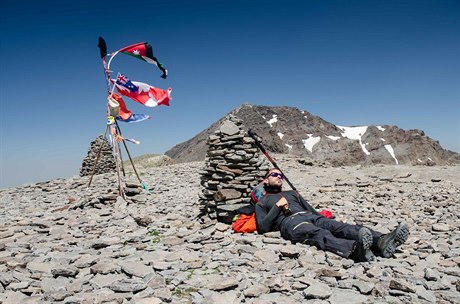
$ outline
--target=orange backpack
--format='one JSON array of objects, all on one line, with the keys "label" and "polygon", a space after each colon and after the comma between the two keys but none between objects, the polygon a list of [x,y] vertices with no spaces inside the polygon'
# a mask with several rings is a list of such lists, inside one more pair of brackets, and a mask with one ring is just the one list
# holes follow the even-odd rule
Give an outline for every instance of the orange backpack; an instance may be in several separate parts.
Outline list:
[{"label": "orange backpack", "polygon": [[251,213],[250,215],[242,214],[239,215],[236,221],[232,224],[232,228],[235,232],[240,233],[251,233],[257,230],[256,223],[255,213]]},{"label": "orange backpack", "polygon": [[[235,217],[232,226],[233,230],[238,233],[251,233],[257,230],[256,218],[254,210],[254,207],[258,200],[264,196],[265,190],[262,183],[252,189],[251,194],[251,204],[248,206],[239,209],[245,209],[241,210],[240,214]],[[253,212],[247,212],[249,208]]]}]

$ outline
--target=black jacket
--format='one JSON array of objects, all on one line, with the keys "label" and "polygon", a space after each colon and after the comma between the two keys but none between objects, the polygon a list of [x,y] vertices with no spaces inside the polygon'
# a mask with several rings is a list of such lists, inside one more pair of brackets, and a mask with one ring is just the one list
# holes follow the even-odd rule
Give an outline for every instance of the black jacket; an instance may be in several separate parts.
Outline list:
[{"label": "black jacket", "polygon": [[284,192],[272,193],[268,193],[257,203],[255,208],[257,227],[258,232],[262,234],[271,231],[276,231],[280,229],[283,221],[286,217],[280,208],[275,205],[283,196],[288,202],[289,208],[293,214],[306,211],[310,213],[319,214],[311,205],[307,203],[299,193],[295,191],[282,191]]}]

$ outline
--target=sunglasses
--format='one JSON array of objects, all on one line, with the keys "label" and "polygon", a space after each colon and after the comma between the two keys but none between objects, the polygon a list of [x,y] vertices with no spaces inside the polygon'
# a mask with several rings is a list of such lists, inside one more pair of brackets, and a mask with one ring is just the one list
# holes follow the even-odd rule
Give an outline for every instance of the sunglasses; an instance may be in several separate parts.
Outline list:
[{"label": "sunglasses", "polygon": [[278,177],[282,179],[286,178],[285,177],[283,174],[275,172],[274,172],[269,175],[272,177]]}]

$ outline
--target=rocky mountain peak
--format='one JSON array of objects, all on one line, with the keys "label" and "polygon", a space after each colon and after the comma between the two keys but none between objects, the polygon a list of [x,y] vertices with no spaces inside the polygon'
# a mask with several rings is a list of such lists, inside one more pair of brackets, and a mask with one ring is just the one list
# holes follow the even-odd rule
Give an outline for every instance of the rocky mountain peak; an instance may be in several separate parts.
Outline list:
[{"label": "rocky mountain peak", "polygon": [[[338,126],[308,112],[294,107],[282,106],[263,106],[248,104],[244,104],[228,113],[240,118],[246,127],[253,130],[263,139],[263,143],[266,149],[271,152],[294,155],[334,166],[350,165],[397,164],[420,165],[440,165],[456,163],[460,163],[460,155],[442,148],[439,142],[430,138],[421,130],[404,130],[396,126],[382,125],[358,126]],[[224,117],[191,139],[172,148],[165,154],[180,162],[204,160],[207,151],[206,138],[216,130],[226,117]]]}]

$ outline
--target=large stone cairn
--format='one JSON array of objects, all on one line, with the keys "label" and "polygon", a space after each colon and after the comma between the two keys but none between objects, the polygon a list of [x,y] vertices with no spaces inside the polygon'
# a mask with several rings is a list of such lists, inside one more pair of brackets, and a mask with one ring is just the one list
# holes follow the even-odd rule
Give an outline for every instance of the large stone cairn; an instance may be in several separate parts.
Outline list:
[{"label": "large stone cairn", "polygon": [[96,167],[95,174],[99,174],[111,172],[116,172],[116,166],[114,158],[112,152],[112,148],[110,144],[106,138],[101,135],[97,138],[91,142],[89,150],[87,155],[82,162],[82,166],[80,170],[80,176],[88,176],[92,174],[94,163],[97,157],[98,152],[102,141],[102,148],[100,156]]},{"label": "large stone cairn", "polygon": [[209,215],[210,218],[230,224],[237,209],[247,205],[250,201],[250,193],[252,189],[262,178],[265,172],[268,168],[268,163],[261,155],[253,139],[247,135],[243,128],[242,122],[243,121],[230,114],[217,130],[208,139],[208,149],[205,161],[205,168],[201,172],[201,184],[204,188],[200,196],[200,201],[202,212]]}]

